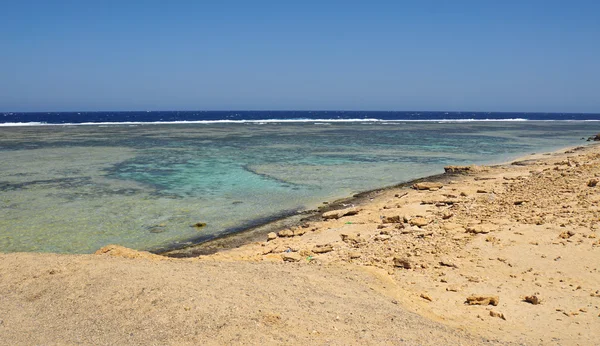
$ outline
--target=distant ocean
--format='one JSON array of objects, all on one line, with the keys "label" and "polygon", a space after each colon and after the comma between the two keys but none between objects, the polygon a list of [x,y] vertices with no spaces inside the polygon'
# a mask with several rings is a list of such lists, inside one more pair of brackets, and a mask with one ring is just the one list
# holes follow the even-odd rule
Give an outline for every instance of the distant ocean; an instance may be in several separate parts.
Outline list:
[{"label": "distant ocean", "polygon": [[367,121],[374,122],[397,121],[541,121],[600,121],[600,113],[514,113],[490,112],[418,112],[396,111],[133,111],[131,112],[53,112],[15,113],[9,112],[0,114],[0,124],[5,126],[14,125],[69,124],[103,124],[126,123],[132,124],[149,123],[195,123],[285,121],[299,122],[306,121],[335,121],[350,122],[355,121],[362,122]]},{"label": "distant ocean", "polygon": [[[236,232],[281,217],[316,208],[324,202],[442,172],[445,165],[500,163],[536,152],[545,152],[585,144],[588,137],[600,132],[600,114],[494,113],[448,112],[91,112],[69,113],[0,113],[0,252],[31,251],[67,253],[90,253],[107,244],[119,244],[132,248],[159,252]],[[190,227],[198,222],[207,224],[202,228]]]}]

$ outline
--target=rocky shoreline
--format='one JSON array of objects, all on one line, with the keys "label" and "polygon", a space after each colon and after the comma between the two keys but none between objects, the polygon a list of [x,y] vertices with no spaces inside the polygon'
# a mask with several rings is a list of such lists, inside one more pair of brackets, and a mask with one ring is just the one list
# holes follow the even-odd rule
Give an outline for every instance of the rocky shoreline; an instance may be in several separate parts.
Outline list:
[{"label": "rocky shoreline", "polygon": [[195,244],[190,246],[168,248],[150,252],[169,257],[178,258],[187,258],[213,254],[217,252],[237,248],[246,244],[264,239],[270,232],[277,232],[289,228],[300,227],[305,224],[319,220],[322,214],[329,211],[333,211],[347,207],[349,205],[358,206],[370,203],[371,200],[383,192],[393,189],[399,189],[412,186],[413,184],[421,182],[443,182],[452,178],[447,174],[439,174],[426,177],[420,178],[390,186],[361,192],[356,194],[351,197],[339,199],[329,202],[324,202],[324,204],[316,209],[286,213],[282,217],[277,217],[264,223],[259,222],[255,225],[248,227],[243,226],[237,229],[226,232],[224,236],[220,236],[215,238],[204,238],[192,239],[188,241]]},{"label": "rocky shoreline", "polygon": [[115,343],[140,344],[255,344],[308,343],[327,344],[490,345],[533,344],[590,345],[600,338],[600,144],[593,143],[586,146],[531,156],[508,164],[489,166],[447,167],[447,174],[359,195],[350,203],[340,200],[315,214],[243,234],[191,253],[202,256],[177,259],[111,245],[92,255],[0,254],[0,334],[0,344],[63,343],[105,344]]},{"label": "rocky shoreline", "polygon": [[[321,213],[321,219],[269,234],[263,241],[209,256],[213,259],[298,262],[305,265],[343,263],[375,268],[387,273],[403,292],[410,292],[404,302],[417,312],[456,327],[475,326],[482,331],[497,328],[506,336],[511,336],[513,341],[535,343],[537,337],[545,343],[557,342],[591,344],[598,335],[600,319],[599,297],[600,281],[600,206],[600,193],[597,186],[600,175],[600,156],[597,143],[549,154],[534,155],[508,164],[491,166],[447,167],[447,176],[372,193],[367,203]],[[496,318],[500,318],[504,324],[497,325]]]}]

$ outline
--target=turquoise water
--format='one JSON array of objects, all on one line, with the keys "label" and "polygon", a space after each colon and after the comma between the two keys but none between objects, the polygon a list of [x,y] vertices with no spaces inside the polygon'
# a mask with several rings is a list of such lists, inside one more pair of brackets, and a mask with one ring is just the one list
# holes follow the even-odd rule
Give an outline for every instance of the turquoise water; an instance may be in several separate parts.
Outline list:
[{"label": "turquoise water", "polygon": [[[315,208],[324,201],[349,196],[355,193],[442,172],[445,165],[501,162],[523,155],[586,143],[580,139],[600,132],[600,123],[596,122],[476,122],[454,123],[414,122],[366,123],[266,123],[111,126],[51,126],[0,128],[0,252],[29,251],[72,253],[90,253],[102,246],[114,243],[138,249],[157,250],[172,245],[183,246],[193,239],[218,235],[279,215]],[[199,229],[189,226],[198,222],[207,223],[206,227]]]}]

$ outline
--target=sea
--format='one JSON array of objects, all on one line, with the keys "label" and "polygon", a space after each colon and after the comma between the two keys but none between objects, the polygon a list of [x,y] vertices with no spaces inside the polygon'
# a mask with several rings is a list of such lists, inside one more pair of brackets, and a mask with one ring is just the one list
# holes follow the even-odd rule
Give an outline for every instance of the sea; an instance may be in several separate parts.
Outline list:
[{"label": "sea", "polygon": [[495,164],[536,153],[552,151],[567,147],[585,145],[587,138],[600,132],[600,114],[440,112],[295,111],[137,111],[133,112],[86,112],[0,113],[0,252],[92,253],[104,245],[115,244],[155,252],[184,247],[244,230],[280,218],[316,209],[326,202],[440,173],[445,165]]}]

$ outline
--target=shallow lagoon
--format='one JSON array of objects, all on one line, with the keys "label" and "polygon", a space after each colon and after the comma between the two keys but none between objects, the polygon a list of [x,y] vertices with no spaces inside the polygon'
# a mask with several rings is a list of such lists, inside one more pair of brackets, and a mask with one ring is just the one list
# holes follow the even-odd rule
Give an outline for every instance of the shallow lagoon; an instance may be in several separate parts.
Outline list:
[{"label": "shallow lagoon", "polygon": [[[29,251],[72,253],[90,253],[102,246],[114,243],[134,248],[157,251],[164,247],[184,245],[190,240],[200,236],[219,235],[275,217],[316,207],[326,200],[350,196],[355,193],[443,172],[443,166],[450,164],[497,163],[535,152],[547,151],[586,143],[580,139],[600,132],[600,122],[475,122],[453,123],[418,122],[360,123],[278,123],[82,126],[44,126],[0,128],[0,252]],[[203,221],[208,225],[201,229],[189,226]]]}]

